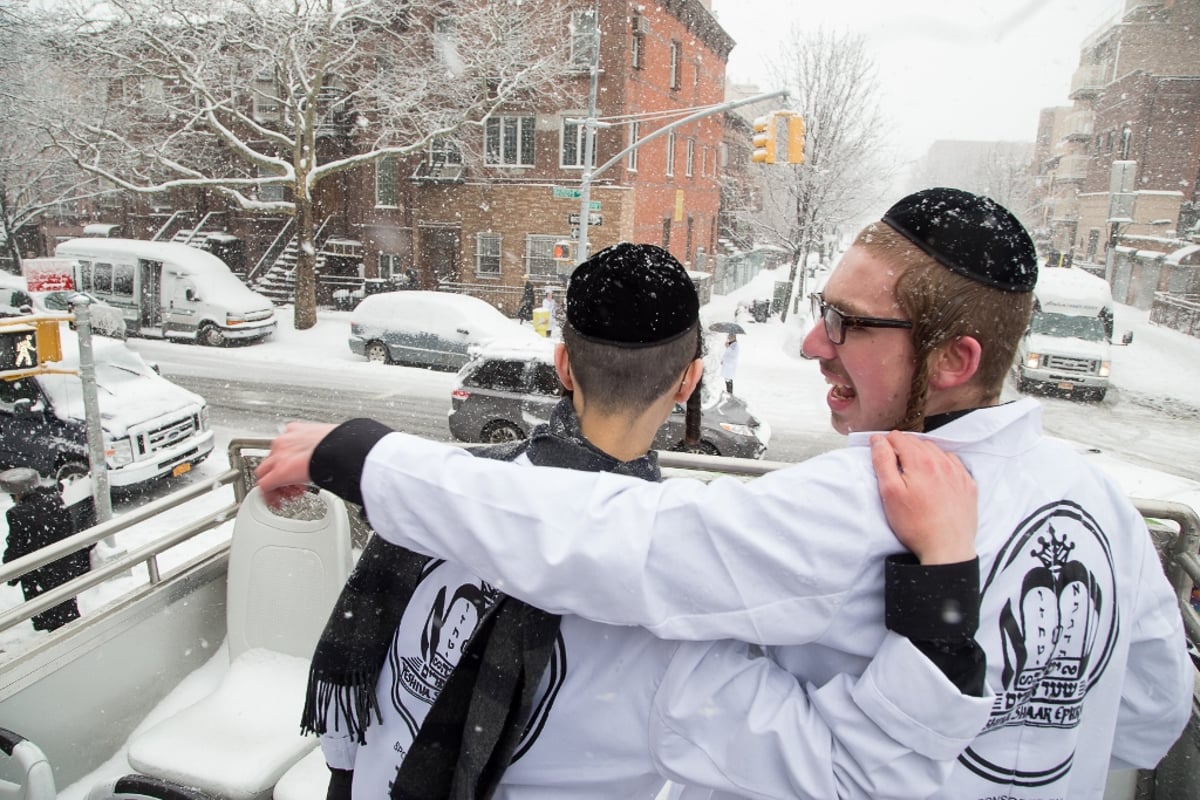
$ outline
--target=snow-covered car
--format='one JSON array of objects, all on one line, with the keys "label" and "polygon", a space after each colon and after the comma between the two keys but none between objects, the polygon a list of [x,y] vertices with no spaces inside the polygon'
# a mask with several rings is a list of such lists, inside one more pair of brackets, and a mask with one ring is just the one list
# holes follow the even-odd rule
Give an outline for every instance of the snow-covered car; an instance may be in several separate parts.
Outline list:
[{"label": "snow-covered car", "polygon": [[[451,394],[451,408],[448,419],[451,434],[461,441],[491,443],[525,439],[535,426],[546,421],[562,393],[553,362],[553,344],[539,337],[534,343],[497,343],[484,347],[459,371],[457,383]],[[765,454],[771,435],[770,427],[752,412],[742,399],[722,391],[710,391],[706,383],[702,386],[701,441],[695,452],[731,457],[760,458]],[[663,450],[683,450],[686,410],[682,404],[676,404],[671,415],[656,434],[653,447]]]},{"label": "snow-covered car", "polygon": [[[163,476],[180,476],[205,459],[214,448],[214,433],[210,430],[205,399],[164,379],[137,354],[115,339],[97,337],[93,343],[98,402],[110,485],[116,488],[134,486]],[[80,377],[71,371],[79,368],[78,337],[63,324],[59,325],[62,349],[61,371],[0,382],[0,468],[31,467],[43,475],[59,480],[89,472],[83,387]]]},{"label": "snow-covered car", "polygon": [[51,313],[74,313],[74,297],[81,294],[86,294],[89,299],[89,313],[93,334],[122,339],[126,338],[126,324],[122,310],[92,295],[72,290],[56,290],[41,292],[30,292],[35,310]]},{"label": "snow-covered car", "polygon": [[509,318],[487,302],[470,296],[428,291],[401,291],[370,295],[360,302],[352,312],[349,345],[352,352],[374,362],[412,365],[446,369],[459,369],[467,363],[474,349],[494,341],[511,340],[537,341],[540,337],[529,327]]}]

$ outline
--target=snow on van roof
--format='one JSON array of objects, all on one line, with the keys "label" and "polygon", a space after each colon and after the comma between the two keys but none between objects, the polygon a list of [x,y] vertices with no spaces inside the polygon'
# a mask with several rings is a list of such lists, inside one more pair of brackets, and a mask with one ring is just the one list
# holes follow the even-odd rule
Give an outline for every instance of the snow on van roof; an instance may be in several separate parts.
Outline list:
[{"label": "snow on van roof", "polygon": [[1112,306],[1111,288],[1104,279],[1076,267],[1058,268],[1044,268],[1040,269],[1035,291],[1039,304],[1044,308],[1056,306],[1090,310],[1097,314],[1103,308]]},{"label": "snow on van roof", "polygon": [[68,256],[74,258],[135,258],[161,261],[180,274],[185,275],[193,281],[203,300],[228,306],[231,310],[244,312],[274,307],[268,298],[250,289],[234,275],[222,260],[209,252],[178,242],[127,239],[79,238],[60,243],[56,249],[56,256]]}]

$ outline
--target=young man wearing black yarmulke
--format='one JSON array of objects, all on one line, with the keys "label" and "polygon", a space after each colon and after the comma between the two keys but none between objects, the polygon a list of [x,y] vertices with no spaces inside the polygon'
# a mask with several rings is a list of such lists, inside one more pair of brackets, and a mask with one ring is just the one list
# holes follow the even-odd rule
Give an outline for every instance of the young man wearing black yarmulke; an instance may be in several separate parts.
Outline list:
[{"label": "young man wearing black yarmulke", "polygon": [[[615,627],[538,610],[502,593],[459,564],[423,557],[373,536],[333,613],[314,656],[303,725],[322,732],[322,751],[332,771],[329,798],[555,797],[560,798],[654,797],[668,778],[735,791],[742,787],[721,777],[727,754],[739,747],[790,766],[760,780],[776,794],[791,794],[796,775],[805,775],[811,797],[834,792],[838,773],[871,784],[862,772],[864,741],[916,797],[940,775],[954,750],[920,754],[885,731],[903,717],[888,704],[856,702],[850,682],[808,699],[789,673],[736,642],[674,644],[635,627]],[[620,244],[603,250],[576,268],[567,291],[563,343],[555,347],[555,363],[567,395],[528,441],[475,451],[478,456],[660,480],[652,439],[676,403],[684,402],[701,377],[699,299],[689,275],[668,252],[652,245]],[[905,698],[916,688],[920,703],[958,713],[945,735],[970,735],[981,722],[989,701],[962,693],[942,672],[973,675],[982,688],[982,666],[972,642],[959,652],[926,656],[895,634],[896,642],[859,683],[867,690]],[[368,421],[349,422],[323,442],[316,472],[345,479],[347,450],[337,442],[385,434]],[[827,718],[859,720],[855,740],[836,747]],[[972,585],[960,601],[973,614],[977,593]],[[757,708],[779,721],[764,725],[753,721]]]},{"label": "young man wearing black yarmulke", "polygon": [[[965,749],[935,798],[1093,798],[1102,796],[1109,769],[1154,767],[1188,722],[1194,681],[1176,602],[1140,516],[1122,489],[1068,446],[1043,436],[1036,399],[1000,403],[1001,386],[1030,315],[1037,257],[1027,232],[1010,212],[986,197],[939,187],[906,196],[858,236],[814,301],[816,324],[802,345],[832,386],[826,397],[834,428],[849,434],[847,447],[744,483],[732,479],[645,484],[546,470],[533,482],[509,468],[458,455],[451,448],[395,433],[375,442],[366,457],[360,484],[368,504],[379,503],[377,529],[397,542],[457,559],[529,602],[603,621],[644,626],[661,637],[695,640],[725,636],[767,644],[792,674],[815,685],[859,675],[884,642],[885,595],[901,584],[938,584],[896,555],[905,545],[924,559],[961,561],[928,538],[940,529],[936,506],[912,506],[908,490],[936,477],[909,448],[916,436],[872,433],[905,428],[958,454],[979,487],[978,570],[983,594],[977,637],[987,654],[987,679],[996,697],[986,724]],[[278,460],[261,465],[260,482],[268,492],[307,478],[312,443],[300,429],[279,441]],[[726,776],[753,784],[763,765],[731,757]],[[898,615],[917,620],[939,605],[918,602]],[[853,737],[855,723],[845,722],[839,735]]]}]

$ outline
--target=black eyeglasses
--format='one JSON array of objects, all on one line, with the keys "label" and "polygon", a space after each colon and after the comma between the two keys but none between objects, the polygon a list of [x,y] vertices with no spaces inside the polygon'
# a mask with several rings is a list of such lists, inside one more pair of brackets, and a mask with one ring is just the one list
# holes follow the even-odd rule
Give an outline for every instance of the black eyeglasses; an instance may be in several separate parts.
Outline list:
[{"label": "black eyeglasses", "polygon": [[826,334],[832,344],[839,345],[844,344],[847,328],[901,328],[910,329],[914,326],[910,321],[894,319],[849,315],[837,308],[825,302],[821,292],[810,294],[812,306],[812,315],[814,322],[819,319],[823,322]]}]

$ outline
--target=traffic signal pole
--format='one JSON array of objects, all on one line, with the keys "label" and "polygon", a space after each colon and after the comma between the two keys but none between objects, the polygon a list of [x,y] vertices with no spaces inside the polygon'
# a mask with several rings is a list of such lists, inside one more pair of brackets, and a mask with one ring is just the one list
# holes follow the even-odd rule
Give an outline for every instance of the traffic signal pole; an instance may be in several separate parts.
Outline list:
[{"label": "traffic signal pole", "polygon": [[775,98],[787,98],[787,90],[779,90],[707,107],[658,129],[621,150],[597,168],[592,169],[591,165],[595,150],[594,138],[596,129],[607,126],[596,118],[599,66],[598,27],[592,60],[588,118],[582,121],[585,128],[584,169],[581,179],[579,228],[575,264],[582,263],[588,256],[588,229],[591,187],[596,177],[619,162],[627,155],[641,146],[683,126],[704,118],[740,107]]}]

